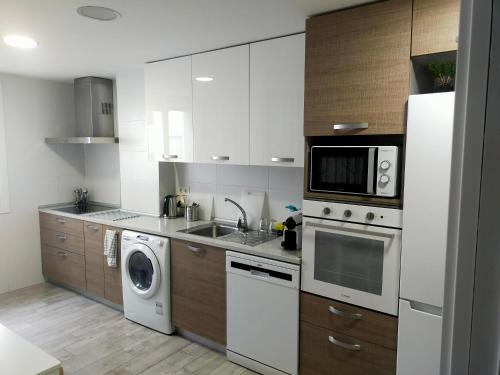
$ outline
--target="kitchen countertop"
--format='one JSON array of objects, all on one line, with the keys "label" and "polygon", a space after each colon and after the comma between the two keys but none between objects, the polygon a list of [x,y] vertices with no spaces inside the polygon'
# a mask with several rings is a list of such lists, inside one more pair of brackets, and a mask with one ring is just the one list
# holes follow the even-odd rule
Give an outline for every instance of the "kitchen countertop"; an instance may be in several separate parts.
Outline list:
[{"label": "kitchen countertop", "polygon": [[254,246],[245,245],[213,238],[205,237],[177,231],[198,226],[211,222],[207,221],[186,222],[184,217],[173,219],[165,219],[154,216],[142,214],[138,213],[139,217],[121,220],[117,221],[113,221],[91,216],[93,213],[80,215],[62,212],[53,209],[67,206],[67,204],[58,204],[60,205],[44,206],[39,208],[40,212],[78,219],[95,223],[108,225],[134,231],[176,239],[190,241],[211,246],[220,247],[225,249],[248,254],[295,264],[301,264],[301,251],[292,251],[284,250],[280,244],[283,238],[279,237],[273,240]]}]

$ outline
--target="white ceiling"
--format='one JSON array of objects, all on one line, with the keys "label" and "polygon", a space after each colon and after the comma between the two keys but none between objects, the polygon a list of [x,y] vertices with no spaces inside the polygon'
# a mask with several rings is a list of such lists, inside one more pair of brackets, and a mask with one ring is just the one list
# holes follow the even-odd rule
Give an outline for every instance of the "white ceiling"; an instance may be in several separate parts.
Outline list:
[{"label": "white ceiling", "polygon": [[[0,72],[12,73],[59,80],[71,80],[76,77],[89,75],[113,77],[120,68],[140,64],[149,61],[172,57],[304,31],[306,18],[311,15],[359,4],[370,0],[92,0],[0,0],[0,36],[11,33],[25,34],[34,38],[40,44],[35,50],[16,50],[0,41]],[[83,18],[76,13],[76,9],[83,5],[99,5],[117,10],[123,16],[116,21],[104,22]]]}]

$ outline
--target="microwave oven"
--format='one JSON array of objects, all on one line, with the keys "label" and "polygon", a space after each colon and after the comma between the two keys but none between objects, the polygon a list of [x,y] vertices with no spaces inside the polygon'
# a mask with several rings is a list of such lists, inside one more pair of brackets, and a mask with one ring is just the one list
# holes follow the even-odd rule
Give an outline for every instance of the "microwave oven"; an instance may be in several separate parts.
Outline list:
[{"label": "microwave oven", "polygon": [[399,167],[398,162],[399,146],[311,146],[309,158],[309,175],[308,190],[312,192],[366,195],[385,197],[397,197],[399,193]]}]

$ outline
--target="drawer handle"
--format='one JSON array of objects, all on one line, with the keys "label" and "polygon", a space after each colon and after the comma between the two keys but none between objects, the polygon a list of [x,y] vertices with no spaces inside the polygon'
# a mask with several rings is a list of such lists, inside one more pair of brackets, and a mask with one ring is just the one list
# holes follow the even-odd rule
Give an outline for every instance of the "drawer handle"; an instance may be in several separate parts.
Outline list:
[{"label": "drawer handle", "polygon": [[62,251],[58,251],[58,252],[57,254],[62,257],[65,258],[67,257],[67,254],[66,253]]},{"label": "drawer handle", "polygon": [[230,160],[230,157],[228,156],[217,156],[215,155],[211,157],[212,160],[217,161],[226,161]]},{"label": "drawer handle", "polygon": [[359,320],[363,318],[362,314],[358,313],[350,313],[339,310],[332,306],[329,306],[328,311],[331,313],[341,317],[350,319],[355,320]]},{"label": "drawer handle", "polygon": [[360,351],[361,349],[361,345],[357,344],[349,344],[338,340],[332,336],[328,336],[328,338],[329,342],[335,345],[348,350],[355,351]]},{"label": "drawer handle", "polygon": [[292,163],[296,160],[295,159],[291,157],[272,157],[271,160],[273,162],[277,162]]},{"label": "drawer handle", "polygon": [[87,225],[87,226],[90,230],[97,231],[98,231],[98,227],[94,225]]},{"label": "drawer handle", "polygon": [[66,235],[56,234],[56,238],[60,240],[60,241],[64,241],[68,239],[67,238]]},{"label": "drawer handle", "polygon": [[170,160],[171,159],[178,159],[178,155],[169,155],[163,154],[162,157],[164,159]]},{"label": "drawer handle", "polygon": [[58,218],[54,219],[59,223],[62,224],[66,223],[66,220],[62,218]]},{"label": "drawer handle", "polygon": [[202,248],[199,248],[194,246],[188,245],[187,248],[193,253],[198,254],[202,254],[206,252],[206,250]]},{"label": "drawer handle", "polygon": [[368,129],[369,125],[368,123],[347,123],[345,124],[335,124],[334,123],[333,128],[335,131],[342,130],[349,130],[364,129]]}]

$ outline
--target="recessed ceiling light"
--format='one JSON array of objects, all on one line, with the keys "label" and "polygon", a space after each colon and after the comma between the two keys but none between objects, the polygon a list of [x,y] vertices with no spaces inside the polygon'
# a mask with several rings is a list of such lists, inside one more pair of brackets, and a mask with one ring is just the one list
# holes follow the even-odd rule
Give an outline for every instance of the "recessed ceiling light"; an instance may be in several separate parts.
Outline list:
[{"label": "recessed ceiling light", "polygon": [[120,16],[120,13],[115,10],[108,8],[97,6],[82,6],[77,9],[77,13],[85,17],[91,18],[96,20],[105,21],[110,21],[114,20]]},{"label": "recessed ceiling light", "polygon": [[203,76],[201,77],[196,77],[195,79],[200,82],[209,82],[214,80],[214,78],[210,77]]},{"label": "recessed ceiling light", "polygon": [[5,43],[10,46],[17,48],[24,49],[31,49],[37,47],[38,43],[33,39],[27,36],[10,34],[11,35],[6,35],[3,39],[4,43]]}]

